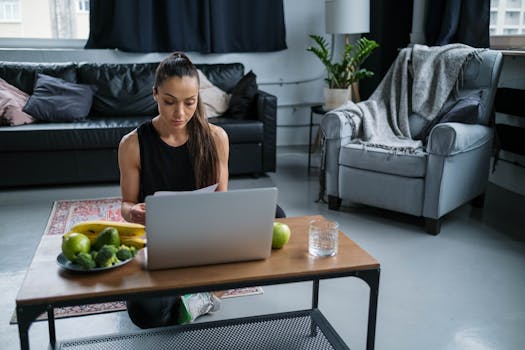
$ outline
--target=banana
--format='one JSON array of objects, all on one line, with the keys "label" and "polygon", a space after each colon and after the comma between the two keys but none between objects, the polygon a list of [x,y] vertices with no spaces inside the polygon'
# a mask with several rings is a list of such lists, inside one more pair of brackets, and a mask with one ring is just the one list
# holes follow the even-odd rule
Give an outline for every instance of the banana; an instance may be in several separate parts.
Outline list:
[{"label": "banana", "polygon": [[126,237],[134,237],[143,236],[145,233],[145,226],[140,224],[123,222],[112,221],[102,220],[94,220],[92,221],[83,221],[78,223],[74,225],[70,228],[69,232],[76,232],[81,233],[91,238],[93,235],[96,237],[100,231],[107,227],[115,227],[118,231],[121,238]]},{"label": "banana", "polygon": [[128,246],[132,246],[139,250],[145,247],[146,243],[146,239],[144,236],[140,237],[131,237],[127,236],[125,237],[121,237],[121,244]]},{"label": "banana", "polygon": [[108,227],[113,227],[118,230],[121,244],[128,246],[133,246],[139,250],[145,247],[146,243],[145,232],[145,226],[140,224],[121,222],[102,220],[95,220],[93,221],[84,221],[73,225],[67,233],[63,235],[63,238],[72,233],[79,233],[83,234],[89,238],[92,244],[94,243],[101,231]]}]

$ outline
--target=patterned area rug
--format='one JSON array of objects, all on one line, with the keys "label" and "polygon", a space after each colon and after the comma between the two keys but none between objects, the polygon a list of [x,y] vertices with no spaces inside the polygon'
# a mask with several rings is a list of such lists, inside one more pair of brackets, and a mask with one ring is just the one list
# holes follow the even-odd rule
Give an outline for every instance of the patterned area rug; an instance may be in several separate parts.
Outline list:
[{"label": "patterned area rug", "polygon": [[[81,221],[92,220],[100,220],[123,221],[120,211],[121,202],[120,198],[102,198],[98,199],[78,200],[69,200],[55,201],[44,234],[47,235],[61,235],[67,232],[71,226]],[[107,303],[91,304],[59,308],[54,309],[55,318],[62,318],[120,311],[126,310],[125,302],[111,302]],[[263,289],[259,287],[234,289],[226,291],[222,298],[229,298],[261,294],[263,293]],[[10,322],[12,324],[17,324],[16,312],[14,312]],[[41,314],[37,320],[47,320],[47,314]]]}]

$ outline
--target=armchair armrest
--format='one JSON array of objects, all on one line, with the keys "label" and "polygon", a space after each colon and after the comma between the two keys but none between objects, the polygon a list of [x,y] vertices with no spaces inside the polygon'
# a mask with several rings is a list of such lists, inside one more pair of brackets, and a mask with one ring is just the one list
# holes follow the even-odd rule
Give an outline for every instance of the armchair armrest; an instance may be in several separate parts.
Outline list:
[{"label": "armchair armrest", "polygon": [[350,142],[352,138],[356,136],[360,127],[361,119],[357,117],[343,115],[343,113],[338,113],[328,112],[322,117],[320,125],[321,133],[323,140],[323,156],[321,160],[325,162],[321,166],[325,174],[325,181],[324,190],[328,196],[338,197],[339,193],[338,185],[339,173],[339,157],[341,146]]},{"label": "armchair armrest", "polygon": [[361,118],[357,117],[353,115],[348,117],[340,113],[336,113],[328,112],[323,117],[320,124],[320,127],[323,133],[324,138],[328,140],[341,139],[350,138],[351,139],[355,137],[361,125]]},{"label": "armchair armrest", "polygon": [[443,156],[448,156],[468,151],[479,147],[491,141],[492,137],[492,129],[486,126],[474,124],[467,124],[450,122],[436,125],[430,132],[428,143],[426,148],[428,153]]},{"label": "armchair armrest", "polygon": [[266,92],[258,90],[256,96],[256,119],[263,122],[263,148],[262,152],[263,154],[262,165],[264,171],[273,172],[276,168],[276,127],[277,105],[277,97]]}]

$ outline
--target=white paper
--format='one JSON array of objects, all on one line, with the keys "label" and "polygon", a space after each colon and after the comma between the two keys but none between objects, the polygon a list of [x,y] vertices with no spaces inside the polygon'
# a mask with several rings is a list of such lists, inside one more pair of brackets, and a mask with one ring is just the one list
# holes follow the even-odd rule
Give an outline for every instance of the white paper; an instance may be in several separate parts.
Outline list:
[{"label": "white paper", "polygon": [[218,183],[202,188],[192,191],[158,191],[154,193],[154,196],[158,196],[173,195],[184,193],[197,193],[210,192],[214,192],[218,186]]}]

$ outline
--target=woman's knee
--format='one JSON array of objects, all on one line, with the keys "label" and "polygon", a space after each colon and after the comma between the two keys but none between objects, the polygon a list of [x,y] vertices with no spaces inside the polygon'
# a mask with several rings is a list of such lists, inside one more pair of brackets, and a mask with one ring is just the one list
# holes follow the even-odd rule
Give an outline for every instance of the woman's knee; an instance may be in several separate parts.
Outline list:
[{"label": "woman's knee", "polygon": [[156,297],[154,298],[143,298],[128,300],[127,303],[127,308],[128,314],[133,323],[142,329],[159,327],[163,326],[172,325],[176,323],[178,309],[180,302],[179,303],[180,297]]},{"label": "woman's knee", "polygon": [[286,215],[283,209],[278,205],[276,205],[276,209],[275,218],[286,218]]}]

